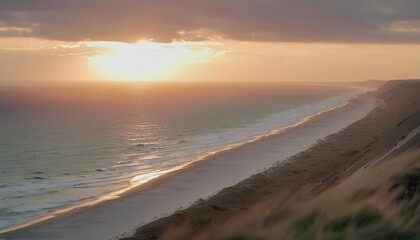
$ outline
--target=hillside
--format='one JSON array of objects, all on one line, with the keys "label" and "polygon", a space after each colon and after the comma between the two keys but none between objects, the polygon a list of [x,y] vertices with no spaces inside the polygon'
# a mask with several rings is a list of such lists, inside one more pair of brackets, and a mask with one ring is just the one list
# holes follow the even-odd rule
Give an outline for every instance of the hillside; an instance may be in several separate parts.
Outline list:
[{"label": "hillside", "polygon": [[225,189],[207,200],[200,200],[188,208],[139,228],[132,239],[255,239],[419,239],[420,221],[420,151],[420,135],[418,129],[420,122],[420,81],[390,81],[371,94],[384,100],[384,106],[374,110],[365,118],[351,125],[338,133],[331,135],[311,148],[294,156],[285,163],[275,166],[236,185]]}]

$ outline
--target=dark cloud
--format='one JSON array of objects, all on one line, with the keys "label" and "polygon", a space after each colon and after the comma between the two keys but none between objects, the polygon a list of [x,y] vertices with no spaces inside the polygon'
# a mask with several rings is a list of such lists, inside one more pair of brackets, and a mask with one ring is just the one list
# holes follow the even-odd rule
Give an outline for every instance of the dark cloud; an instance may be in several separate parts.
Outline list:
[{"label": "dark cloud", "polygon": [[175,39],[186,39],[199,40],[217,34],[229,39],[259,41],[324,42],[360,42],[420,43],[420,0],[246,0],[80,0],[1,0],[0,5],[0,36],[17,35],[16,31],[7,31],[7,29],[31,29],[23,33],[26,35],[61,40],[98,40],[135,41],[141,38],[152,38],[158,41],[171,41]]}]

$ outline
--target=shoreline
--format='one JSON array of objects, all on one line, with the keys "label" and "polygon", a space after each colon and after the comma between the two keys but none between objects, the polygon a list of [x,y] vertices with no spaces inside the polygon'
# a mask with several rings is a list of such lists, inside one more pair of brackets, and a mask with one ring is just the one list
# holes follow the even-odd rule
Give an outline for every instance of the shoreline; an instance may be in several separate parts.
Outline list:
[{"label": "shoreline", "polygon": [[[370,164],[380,156],[385,156],[384,162],[396,156],[419,146],[420,135],[418,131],[420,122],[420,97],[418,93],[420,89],[420,81],[391,81],[371,94],[385,101],[385,106],[374,109],[367,116],[350,125],[341,131],[330,135],[310,148],[295,155],[282,164],[277,165],[261,173],[255,175],[233,186],[224,189],[208,199],[197,202],[186,209],[177,211],[176,213],[138,228],[135,234],[125,240],[149,240],[154,239],[169,240],[175,237],[182,239],[225,239],[222,237],[235,236],[255,236],[267,234],[262,223],[267,220],[272,221],[271,217],[278,218],[276,212],[270,213],[273,209],[285,206],[294,206],[298,209],[314,199],[360,172],[370,168]],[[252,224],[240,232],[234,232],[240,223],[254,222],[257,215],[261,225]],[[253,228],[259,229],[252,232]]]},{"label": "shoreline", "polygon": [[[24,231],[35,227],[44,225],[48,222],[53,222],[58,219],[76,215],[78,213],[82,213],[89,210],[89,208],[96,208],[107,205],[107,203],[116,202],[136,194],[136,193],[151,189],[151,185],[155,187],[162,181],[168,180],[173,176],[186,171],[194,171],[193,168],[198,164],[202,162],[212,161],[212,158],[216,158],[220,155],[223,155],[225,152],[234,151],[241,148],[245,148],[249,145],[255,144],[261,141],[267,141],[272,137],[280,134],[280,135],[289,130],[300,126],[317,118],[328,113],[330,114],[338,109],[342,109],[349,105],[358,104],[352,101],[348,101],[347,103],[324,111],[313,116],[308,117],[293,125],[288,127],[275,130],[269,134],[257,137],[247,142],[238,144],[230,145],[220,151],[202,157],[191,163],[186,164],[173,171],[170,172],[149,181],[139,186],[130,186],[130,187],[111,194],[95,201],[72,207],[58,210],[41,219],[36,220],[22,225],[16,226],[0,231],[0,233],[8,235],[10,233]],[[201,197],[207,197],[225,187],[227,187],[241,180],[243,180],[256,172],[252,172],[246,176],[241,176],[241,178],[234,182],[213,190]],[[258,171],[271,167],[275,163],[271,161],[270,164],[266,165]],[[192,199],[186,204],[190,204],[197,199]],[[185,203],[178,207],[186,207]],[[353,98],[355,98],[360,100],[360,95]],[[177,208],[167,211],[166,214],[174,210]],[[205,159],[207,161],[201,161]],[[133,226],[134,228],[138,226]]]},{"label": "shoreline", "polygon": [[[103,202],[116,199],[135,189],[146,189],[152,184],[147,184],[148,182],[157,178],[161,178],[165,175],[169,176],[173,173],[183,169],[187,169],[193,166],[197,162],[205,160],[225,151],[229,151],[260,140],[283,132],[298,126],[308,121],[317,116],[336,109],[343,107],[372,89],[358,86],[338,86],[353,90],[346,93],[341,93],[332,97],[330,96],[320,101],[328,100],[343,95],[348,99],[340,99],[341,103],[335,106],[331,103],[330,106],[323,106],[330,108],[317,112],[315,111],[300,119],[296,118],[294,123],[290,123],[282,127],[271,130],[267,133],[256,135],[247,140],[226,145],[217,149],[212,149],[200,155],[192,157],[190,161],[181,164],[170,169],[156,171],[151,174],[140,181],[132,179],[132,184],[122,188],[96,197],[86,202],[67,205],[54,209],[47,213],[42,214],[32,218],[28,221],[23,222],[4,228],[0,228],[0,234],[24,228],[44,221],[55,217],[58,215],[72,211],[76,209],[94,206]],[[325,86],[337,87],[337,85],[330,84]],[[309,83],[304,84],[308,85]]]}]

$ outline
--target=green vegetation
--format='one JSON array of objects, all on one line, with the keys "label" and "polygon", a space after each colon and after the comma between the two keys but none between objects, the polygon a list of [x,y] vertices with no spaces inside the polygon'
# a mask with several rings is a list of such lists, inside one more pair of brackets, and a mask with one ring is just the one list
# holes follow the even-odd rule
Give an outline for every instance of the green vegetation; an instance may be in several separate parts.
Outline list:
[{"label": "green vegetation", "polygon": [[225,238],[222,239],[224,240],[265,240],[264,238],[258,237],[241,236],[239,236],[238,234],[237,236],[233,236]]},{"label": "green vegetation", "polygon": [[317,214],[316,212],[313,212],[298,220],[295,224],[295,236],[297,240],[311,240],[315,239],[315,233],[313,228],[315,220],[316,220]]},{"label": "green vegetation", "polygon": [[[268,214],[259,219],[255,219],[249,224],[235,230],[239,233],[226,238],[215,238],[219,240],[415,240],[420,239],[420,166],[420,159],[416,156],[403,172],[393,172],[382,178],[362,186],[357,182],[332,190],[330,194],[337,194],[335,201],[340,201],[340,204],[324,198],[312,199],[304,203],[300,202],[297,204],[304,204],[304,208],[294,203],[273,205]],[[341,207],[345,214],[336,215],[335,210]],[[371,177],[376,177],[378,173],[373,172]],[[303,172],[295,170],[294,174],[299,174]]]},{"label": "green vegetation", "polygon": [[327,240],[345,240],[348,232],[350,231],[357,232],[359,229],[367,227],[381,220],[381,216],[378,211],[373,208],[369,207],[365,207],[353,214],[348,215],[334,219],[327,223],[323,228],[324,232],[331,237]]},{"label": "green vegetation", "polygon": [[381,224],[379,226],[367,229],[367,230],[360,233],[356,239],[373,240],[414,240],[419,239],[420,236],[414,232],[393,226],[389,224]]},{"label": "green vegetation", "polygon": [[355,214],[353,215],[352,220],[353,225],[357,228],[361,228],[377,222],[381,219],[381,217],[378,211],[372,208],[367,207],[369,208],[364,208],[359,211]]},{"label": "green vegetation", "polygon": [[290,211],[288,210],[281,210],[270,214],[264,219],[263,224],[264,226],[268,226],[273,225],[285,219],[289,216],[290,216]]},{"label": "green vegetation", "polygon": [[369,207],[366,207],[353,214],[348,215],[333,220],[326,224],[323,229],[329,237],[328,240],[344,240],[348,239],[379,240],[410,240],[419,239],[420,237],[419,233],[415,231],[401,227],[398,227],[388,222],[385,222],[377,210]]},{"label": "green vegetation", "polygon": [[351,218],[346,216],[347,217],[343,217],[339,218],[333,220],[324,227],[324,231],[339,232],[343,231],[349,226],[351,222]]},{"label": "green vegetation", "polygon": [[406,221],[414,220],[414,225],[420,225],[420,168],[416,168],[408,173],[403,175],[399,177],[396,183],[390,188],[390,192],[396,192],[396,196],[395,198],[396,202],[402,206],[402,213]]},{"label": "green vegetation", "polygon": [[[389,190],[392,195],[389,195],[390,199],[394,199],[395,207],[401,211],[402,219],[390,219],[386,217],[387,215],[370,205],[360,208],[355,211],[335,218],[325,223],[323,220],[324,213],[328,213],[328,208],[323,208],[315,210],[292,222],[293,230],[292,240],[399,240],[413,240],[420,239],[420,168],[415,168],[408,172],[397,177],[395,182]],[[289,208],[280,208],[272,212],[265,217],[261,225],[262,227],[271,229],[283,224],[287,224],[287,220],[294,219],[293,215]],[[361,189],[352,196],[352,200],[362,202],[369,197],[379,192],[380,187],[376,189]],[[225,240],[250,240],[283,239],[273,235],[267,234],[266,238],[258,237],[251,237],[246,234],[242,234],[222,239]],[[291,239],[287,237],[284,239]]]},{"label": "green vegetation", "polygon": [[347,238],[346,239],[346,234],[342,233],[337,233],[339,234],[336,234],[326,239],[329,240],[346,240]]},{"label": "green vegetation", "polygon": [[420,191],[420,168],[416,168],[410,172],[400,177],[395,185],[392,186],[390,190],[399,189],[399,192],[396,199],[399,202],[409,202],[415,198]]}]

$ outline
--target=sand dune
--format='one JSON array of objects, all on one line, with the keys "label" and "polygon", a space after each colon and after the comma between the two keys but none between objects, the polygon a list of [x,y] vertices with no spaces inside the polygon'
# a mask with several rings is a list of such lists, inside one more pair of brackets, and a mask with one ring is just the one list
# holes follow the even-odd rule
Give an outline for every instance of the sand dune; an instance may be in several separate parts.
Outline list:
[{"label": "sand dune", "polygon": [[[420,125],[420,81],[391,81],[372,94],[383,99],[386,105],[371,112],[368,116],[337,133],[329,136],[311,148],[292,157],[287,162],[256,175],[234,186],[227,188],[207,200],[200,201],[192,206],[169,217],[157,220],[138,229],[132,239],[177,239],[246,239],[276,239],[280,236],[285,239],[324,239],[322,234],[316,238],[305,238],[298,234],[294,234],[289,224],[279,224],[273,228],[268,229],[260,226],[265,220],[272,218],[281,218],[282,212],[280,206],[289,206],[305,209],[297,212],[294,218],[297,222],[301,218],[313,224],[315,217],[311,213],[313,206],[305,208],[307,202],[324,194],[327,190],[363,170],[368,167],[370,163],[386,155],[386,159],[398,159],[397,156],[411,149],[418,149],[420,145],[420,137],[418,133],[413,136],[401,146],[394,148]],[[370,181],[376,183],[376,176],[398,174],[403,167],[397,167],[382,167],[372,175],[364,174],[364,181],[368,186]],[[329,214],[333,214],[339,208],[340,204],[332,205]],[[333,198],[323,198],[332,203],[340,200]],[[305,234],[306,229],[297,228],[296,232]],[[291,231],[283,231],[283,235],[273,235],[273,233],[280,234],[285,228]],[[321,224],[325,222],[327,218],[317,220]],[[328,202],[323,205],[328,209]],[[359,188],[363,181],[357,183]]]},{"label": "sand dune", "polygon": [[108,239],[131,231],[143,223],[151,222],[154,217],[159,217],[167,215],[182,207],[186,207],[198,199],[208,197],[221,189],[235,184],[247,178],[257,172],[269,168],[278,161],[282,161],[293,155],[310,147],[319,140],[342,129],[352,123],[362,118],[381,103],[373,96],[366,95],[342,107],[330,110],[288,129],[284,129],[281,133],[272,135],[230,150],[219,153],[171,174],[167,175],[131,191],[125,194],[117,199],[97,204],[91,207],[80,208],[63,214],[51,215],[51,219],[14,231],[3,234],[6,238],[19,239]]},{"label": "sand dune", "polygon": [[[367,94],[342,107],[326,112],[287,130],[209,157],[205,161],[201,161],[129,192],[114,200],[103,202],[90,207],[80,208],[64,214],[59,214],[48,220],[17,230],[1,234],[0,237],[8,239],[109,239],[151,221],[154,217],[167,215],[180,207],[188,207],[167,217],[161,218],[138,228],[131,239],[173,239],[177,235],[182,239],[219,239],[247,229],[252,230],[247,224],[254,220],[258,222],[280,206],[292,204],[298,207],[303,206],[306,201],[316,198],[341,182],[368,167],[370,163],[384,156],[389,159],[418,146],[419,135],[409,135],[420,124],[420,83],[415,81],[391,81],[371,94]],[[408,141],[396,148],[406,136],[411,136]],[[251,174],[264,169],[268,169],[249,178]],[[307,212],[303,211],[295,216],[304,216]],[[258,235],[262,229],[254,228]],[[223,188],[213,196],[208,196]]]}]

